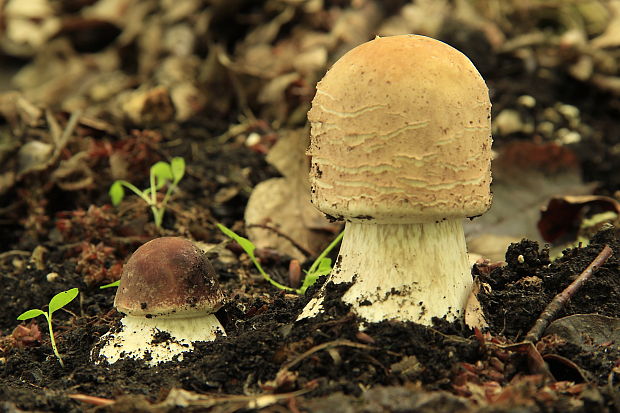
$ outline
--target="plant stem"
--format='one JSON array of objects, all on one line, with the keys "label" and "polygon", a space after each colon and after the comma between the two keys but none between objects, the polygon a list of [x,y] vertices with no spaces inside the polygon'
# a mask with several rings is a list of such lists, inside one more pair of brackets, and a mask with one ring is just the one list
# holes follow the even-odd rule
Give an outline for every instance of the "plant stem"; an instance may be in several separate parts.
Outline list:
[{"label": "plant stem", "polygon": [[151,203],[150,199],[146,196],[145,197],[144,193],[135,186],[129,182],[128,181],[120,180],[122,181],[117,181],[122,185],[133,192],[146,202],[146,203],[150,205]]},{"label": "plant stem", "polygon": [[51,345],[54,353],[58,359],[62,367],[64,368],[64,363],[59,353],[56,345],[55,338],[52,325],[52,319],[50,314],[46,313],[44,313],[44,315],[47,319],[50,336]]},{"label": "plant stem", "polygon": [[340,233],[322,252],[316,259],[313,263],[308,271],[308,274],[312,274],[316,269],[320,263],[322,259],[326,257],[331,251],[342,239],[344,235],[344,230],[340,232]]},{"label": "plant stem", "polygon": [[154,217],[155,224],[157,228],[161,228],[162,223],[163,219],[163,209],[164,208],[160,209],[154,205],[151,206],[152,213]]},{"label": "plant stem", "polygon": [[163,209],[165,208],[172,193],[176,188],[176,182],[175,184],[174,182],[169,185],[163,200],[161,203]]},{"label": "plant stem", "polygon": [[283,290],[290,291],[296,291],[296,289],[284,285],[279,283],[271,278],[264,270],[256,258],[252,255],[249,255],[251,260],[260,273],[263,277],[263,278],[276,287]]}]

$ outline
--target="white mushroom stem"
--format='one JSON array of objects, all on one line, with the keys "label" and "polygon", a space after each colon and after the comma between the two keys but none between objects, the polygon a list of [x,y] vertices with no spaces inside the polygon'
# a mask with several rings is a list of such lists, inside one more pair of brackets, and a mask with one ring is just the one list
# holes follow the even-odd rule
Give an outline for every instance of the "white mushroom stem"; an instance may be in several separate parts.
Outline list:
[{"label": "white mushroom stem", "polygon": [[[182,318],[178,317],[166,317],[162,316],[149,318],[142,316],[125,315],[121,320],[122,325],[119,331],[108,333],[101,338],[103,345],[99,351],[99,361],[104,359],[111,364],[121,359],[131,358],[138,359],[146,359],[145,354],[150,354],[150,359],[146,362],[151,365],[156,365],[162,362],[173,360],[176,355],[182,361],[182,353],[193,350],[193,343],[200,341],[214,341],[218,335],[225,335],[224,329],[214,314]],[[160,332],[170,333],[170,338],[157,340],[155,336]]]},{"label": "white mushroom stem", "polygon": [[[341,300],[352,305],[352,310],[368,322],[378,322],[384,320],[412,321],[431,326],[433,317],[445,317],[450,320],[461,317],[472,286],[472,279],[461,219],[449,219],[437,223],[409,224],[380,224],[357,222],[346,222],[345,234],[338,258],[328,280],[337,283],[353,282],[351,286],[343,296]],[[310,317],[320,313],[324,294],[322,290],[305,308],[300,318]]]}]

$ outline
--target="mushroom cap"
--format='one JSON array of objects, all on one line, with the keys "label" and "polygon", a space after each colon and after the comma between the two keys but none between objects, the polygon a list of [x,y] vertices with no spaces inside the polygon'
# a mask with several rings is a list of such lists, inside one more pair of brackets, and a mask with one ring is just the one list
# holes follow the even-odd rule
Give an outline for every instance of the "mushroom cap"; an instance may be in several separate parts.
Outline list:
[{"label": "mushroom cap", "polygon": [[188,317],[195,314],[213,313],[223,305],[224,295],[215,279],[215,270],[202,251],[189,240],[177,237],[162,237],[151,240],[139,247],[124,265],[114,304],[118,311],[129,315],[140,316],[149,316]]},{"label": "mushroom cap", "polygon": [[311,125],[311,142],[307,153],[313,157],[310,175],[313,204],[323,212],[337,218],[352,221],[373,220],[378,223],[421,223],[450,218],[477,216],[486,211],[491,203],[490,185],[491,137],[490,102],[487,85],[469,59],[453,47],[434,39],[417,35],[400,35],[374,39],[351,50],[338,60],[319,83],[308,115]]}]

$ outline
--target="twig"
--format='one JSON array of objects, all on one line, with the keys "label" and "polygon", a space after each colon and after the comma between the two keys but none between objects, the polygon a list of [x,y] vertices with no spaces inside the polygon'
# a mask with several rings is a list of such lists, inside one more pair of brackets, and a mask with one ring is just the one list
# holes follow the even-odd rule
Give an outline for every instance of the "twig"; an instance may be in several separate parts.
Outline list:
[{"label": "twig", "polygon": [[0,254],[0,259],[3,259],[12,256],[16,255],[23,256],[29,256],[33,253],[31,251],[15,250],[11,250],[1,253]]},{"label": "twig", "polygon": [[376,348],[374,347],[359,343],[353,342],[349,340],[342,339],[332,341],[323,343],[315,346],[298,356],[294,359],[285,364],[280,370],[289,370],[297,364],[310,356],[315,353],[323,350],[342,346],[354,348],[365,349],[371,350]]},{"label": "twig", "polygon": [[301,245],[289,236],[276,228],[265,224],[249,224],[246,228],[259,228],[271,231],[290,242],[293,246],[304,254],[308,257],[316,256],[316,252],[310,250]]},{"label": "twig", "polygon": [[110,405],[115,403],[115,400],[82,394],[77,393],[75,394],[68,394],[67,396],[72,399],[78,401],[92,405],[97,406],[105,406]]},{"label": "twig", "polygon": [[552,300],[541,314],[523,340],[534,343],[539,341],[544,331],[551,321],[555,319],[558,313],[563,309],[566,304],[582,286],[586,281],[590,279],[594,272],[604,264],[613,253],[612,249],[607,244],[595,259],[591,263],[570,285],[557,295]]}]

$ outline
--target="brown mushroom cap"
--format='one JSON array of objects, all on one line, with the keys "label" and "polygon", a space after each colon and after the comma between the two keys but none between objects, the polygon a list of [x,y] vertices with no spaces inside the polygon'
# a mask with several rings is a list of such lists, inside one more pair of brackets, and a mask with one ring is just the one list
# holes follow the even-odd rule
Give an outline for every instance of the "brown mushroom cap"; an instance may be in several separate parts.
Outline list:
[{"label": "brown mushroom cap", "polygon": [[469,59],[459,51],[444,43],[424,36],[403,35],[374,39],[351,50],[337,61],[317,86],[317,92],[308,115],[311,125],[311,142],[308,154],[312,156],[311,182],[313,202],[322,212],[351,221],[371,219],[378,223],[422,223],[440,219],[476,216],[486,211],[490,205],[490,166],[491,154],[490,101],[486,84]]},{"label": "brown mushroom cap", "polygon": [[222,306],[224,295],[216,282],[214,268],[201,250],[188,240],[176,237],[164,237],[151,240],[137,249],[124,266],[114,303],[116,308],[121,312],[129,315],[144,316],[148,315],[159,316],[177,316],[186,317],[194,313],[201,314],[214,312]]}]

